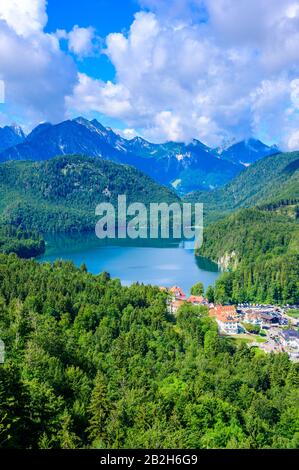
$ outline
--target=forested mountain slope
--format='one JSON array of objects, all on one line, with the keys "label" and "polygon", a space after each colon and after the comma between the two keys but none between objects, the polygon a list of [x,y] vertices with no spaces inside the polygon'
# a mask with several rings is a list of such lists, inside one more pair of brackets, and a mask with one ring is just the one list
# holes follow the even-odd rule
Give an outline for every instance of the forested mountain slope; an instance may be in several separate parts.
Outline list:
[{"label": "forested mountain slope", "polygon": [[23,258],[30,258],[35,257],[41,254],[45,251],[45,243],[42,237],[38,233],[30,231],[26,231],[12,225],[3,223],[0,222],[0,252],[6,254],[10,253],[14,253]]},{"label": "forested mountain slope", "polygon": [[102,202],[110,202],[116,205],[118,195],[126,194],[128,202],[141,202],[147,204],[151,202],[172,202],[179,201],[178,196],[172,191],[156,183],[143,173],[129,166],[116,164],[105,160],[79,156],[63,156],[43,162],[8,162],[0,165],[0,209],[2,217],[7,223],[44,232],[93,230],[95,226],[95,207]]},{"label": "forested mountain slope", "polygon": [[123,288],[117,280],[110,280],[107,274],[96,276],[86,273],[84,267],[77,269],[71,263],[39,264],[33,261],[20,260],[15,256],[0,255],[0,323],[1,338],[6,346],[5,362],[0,366],[0,446],[14,448],[146,448],[160,449],[179,448],[298,448],[298,365],[290,362],[286,354],[259,356],[245,346],[237,347],[227,340],[218,336],[216,323],[207,314],[205,307],[186,306],[175,318],[167,314],[165,294],[157,288],[139,285]]},{"label": "forested mountain slope", "polygon": [[273,209],[243,209],[232,214],[224,219],[211,224],[205,229],[203,247],[196,253],[217,261],[225,269],[229,268],[230,272],[224,273],[217,282],[215,291],[217,302],[238,302],[249,301],[265,303],[287,303],[294,304],[299,303],[299,222],[297,216],[297,209],[293,206],[286,211],[286,205],[282,206],[283,212],[278,205]]},{"label": "forested mountain slope", "polygon": [[288,202],[299,200],[299,152],[277,154],[267,157],[253,164],[240,174],[231,182],[223,188],[215,190],[211,192],[195,192],[186,196],[183,200],[195,202],[203,202],[205,206],[206,221],[216,220],[237,209],[243,207],[252,207],[260,204],[278,202],[284,200]]}]

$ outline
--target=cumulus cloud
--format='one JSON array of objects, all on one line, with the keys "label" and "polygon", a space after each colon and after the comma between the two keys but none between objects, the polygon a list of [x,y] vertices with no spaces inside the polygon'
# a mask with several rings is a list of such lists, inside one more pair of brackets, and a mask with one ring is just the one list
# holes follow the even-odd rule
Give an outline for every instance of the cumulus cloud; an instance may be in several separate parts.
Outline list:
[{"label": "cumulus cloud", "polygon": [[186,22],[186,21],[190,23],[206,19],[206,10],[204,1],[200,0],[140,0],[139,3],[141,7],[148,9],[158,15],[159,17],[166,18],[180,22]]},{"label": "cumulus cloud", "polygon": [[93,41],[95,37],[95,30],[93,27],[83,28],[76,25],[73,29],[69,34],[69,49],[76,54],[82,57],[87,56],[92,54],[94,47]]},{"label": "cumulus cloud", "polygon": [[141,0],[140,5],[148,10],[137,13],[128,33],[112,33],[106,39],[106,53],[116,69],[115,84],[81,78],[81,85],[75,88],[75,94],[68,100],[74,108],[79,107],[81,111],[94,109],[112,116],[124,119],[129,128],[139,129],[142,134],[157,141],[170,139],[187,140],[196,137],[211,145],[218,145],[224,140],[235,137],[240,139],[252,135],[263,136],[270,141],[276,140],[284,146],[294,145],[291,137],[299,126],[297,85],[299,77],[299,0],[293,0],[220,0],[158,0]]},{"label": "cumulus cloud", "polygon": [[66,101],[68,108],[83,113],[90,110],[102,113],[112,117],[122,118],[126,119],[132,112],[129,93],[127,89],[120,84],[114,84],[110,81],[106,82],[94,79],[83,73],[79,73],[78,76],[79,80],[75,87],[72,95],[66,97]]},{"label": "cumulus cloud", "polygon": [[[140,8],[128,31],[110,33],[105,40],[105,53],[115,68],[116,74],[113,81],[103,81],[77,71],[73,55],[82,60],[100,50],[99,40],[93,27],[83,28],[77,25],[69,32],[62,30],[46,35],[44,28],[47,22],[46,0],[12,0],[0,2],[0,79],[5,80],[6,94],[10,115],[22,114],[33,123],[39,120],[59,121],[67,114],[98,112],[124,121],[123,135],[133,136],[137,132],[154,141],[199,139],[210,145],[218,145],[233,138],[240,139],[253,135],[291,149],[298,148],[299,108],[299,0],[139,0]],[[62,38],[68,41],[69,53],[62,51],[59,43]]]},{"label": "cumulus cloud", "polygon": [[28,123],[33,125],[42,120],[48,120],[57,121],[64,118],[66,110],[65,103],[65,96],[71,93],[77,81],[77,71],[72,59],[62,52],[59,46],[59,42],[55,36],[44,33],[44,27],[47,21],[45,0],[11,0],[7,2],[0,2],[0,79],[4,80],[6,92],[6,104],[9,116],[19,116]]},{"label": "cumulus cloud", "polygon": [[56,31],[55,35],[58,40],[63,39],[68,41],[68,47],[69,51],[76,55],[81,59],[86,57],[95,55],[100,46],[100,39],[97,35],[94,27],[90,26],[86,28],[75,25],[71,31],[69,32],[60,29]]},{"label": "cumulus cloud", "polygon": [[5,21],[9,27],[10,27],[19,35],[27,37],[35,33],[40,32],[47,23],[46,4],[46,0],[11,0],[7,1],[2,1],[0,5],[0,19]]}]

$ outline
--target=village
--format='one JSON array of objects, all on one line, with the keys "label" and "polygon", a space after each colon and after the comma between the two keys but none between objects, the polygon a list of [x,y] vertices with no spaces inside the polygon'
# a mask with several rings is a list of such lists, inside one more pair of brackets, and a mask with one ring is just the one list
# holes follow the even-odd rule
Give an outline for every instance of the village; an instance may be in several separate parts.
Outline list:
[{"label": "village", "polygon": [[175,316],[181,306],[187,303],[197,306],[206,306],[209,312],[209,316],[215,319],[218,325],[219,334],[246,343],[251,347],[257,348],[267,353],[272,353],[286,352],[291,360],[296,362],[299,361],[299,331],[298,333],[299,320],[292,316],[292,309],[299,306],[289,306],[283,307],[272,305],[254,305],[246,303],[236,305],[222,305],[211,303],[202,296],[190,295],[188,298],[181,288],[176,285],[170,288],[163,287],[159,288],[169,294],[167,302],[169,313]]}]

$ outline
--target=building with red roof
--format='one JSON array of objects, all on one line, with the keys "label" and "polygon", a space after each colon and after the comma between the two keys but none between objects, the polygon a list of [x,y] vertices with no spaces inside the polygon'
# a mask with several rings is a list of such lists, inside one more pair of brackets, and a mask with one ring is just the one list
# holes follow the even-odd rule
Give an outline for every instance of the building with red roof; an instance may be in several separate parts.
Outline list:
[{"label": "building with red roof", "polygon": [[176,299],[186,300],[186,296],[185,294],[181,288],[177,286],[174,286],[170,288],[169,291],[173,296]]}]

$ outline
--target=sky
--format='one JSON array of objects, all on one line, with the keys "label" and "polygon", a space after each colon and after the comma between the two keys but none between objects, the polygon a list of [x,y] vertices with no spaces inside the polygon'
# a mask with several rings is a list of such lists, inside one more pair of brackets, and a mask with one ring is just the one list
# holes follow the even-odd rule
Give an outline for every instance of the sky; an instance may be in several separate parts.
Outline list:
[{"label": "sky", "polygon": [[269,144],[275,143],[285,150],[299,150],[299,0],[75,0],[0,0],[0,79],[5,85],[5,102],[0,104],[0,126],[16,122],[22,125],[27,132],[40,122],[49,121],[54,123],[81,115],[87,118],[95,118],[129,138],[139,135],[154,142],[164,142],[169,140],[189,142],[194,137],[213,147],[254,136]]}]

